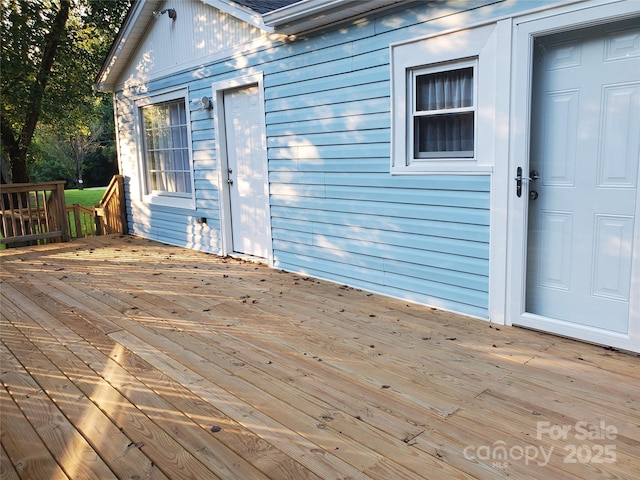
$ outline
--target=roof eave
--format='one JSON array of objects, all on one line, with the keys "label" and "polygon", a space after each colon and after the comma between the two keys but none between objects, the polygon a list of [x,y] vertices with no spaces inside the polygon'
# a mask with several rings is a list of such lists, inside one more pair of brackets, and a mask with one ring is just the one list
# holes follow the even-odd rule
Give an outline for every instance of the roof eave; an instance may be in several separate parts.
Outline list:
[{"label": "roof eave", "polygon": [[[153,12],[159,8],[163,0],[136,0],[130,9],[94,81],[94,89],[101,92],[108,92],[113,91],[120,75],[142,39],[150,21],[154,18]],[[274,33],[273,27],[265,25],[261,15],[230,0],[201,0],[202,2],[227,13],[239,19],[257,27],[268,33]]]},{"label": "roof eave", "polygon": [[[100,92],[108,92],[113,91],[116,82],[122,69],[133,53],[143,36],[148,24],[153,17],[153,12],[158,6],[160,2],[155,2],[144,0],[135,0],[126,16],[94,81],[94,89]],[[149,19],[143,24],[144,18]]]},{"label": "roof eave", "polygon": [[[303,0],[262,15],[231,0],[199,0],[204,3],[227,13],[268,33],[289,34],[297,34],[314,30],[333,24],[381,10],[387,9],[409,1],[407,0],[369,0],[365,2],[353,0]],[[95,80],[94,87],[97,91],[104,92],[114,91],[117,82],[124,68],[142,39],[154,12],[162,2],[161,0],[135,0],[123,23]]]},{"label": "roof eave", "polygon": [[354,0],[301,0],[301,1],[264,14],[263,19],[266,25],[274,28],[276,33],[289,34],[297,34],[313,30],[378,11],[394,7],[402,3],[407,3],[408,0],[369,0],[365,2]]},{"label": "roof eave", "polygon": [[[352,0],[303,0],[297,3],[263,14],[263,20],[265,24],[283,33],[297,33],[301,29],[304,21],[309,19],[310,16],[323,13],[323,12],[350,2]],[[300,28],[295,28],[297,24]]]},{"label": "roof eave", "polygon": [[204,3],[235,17],[268,33],[274,33],[274,27],[265,24],[262,15],[244,6],[230,0],[200,0]]}]

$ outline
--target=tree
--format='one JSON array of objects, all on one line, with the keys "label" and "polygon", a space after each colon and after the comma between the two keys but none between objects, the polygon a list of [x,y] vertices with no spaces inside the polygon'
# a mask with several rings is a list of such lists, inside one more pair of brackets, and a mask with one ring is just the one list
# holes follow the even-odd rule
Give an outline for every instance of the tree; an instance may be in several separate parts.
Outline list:
[{"label": "tree", "polygon": [[[2,48],[1,105],[0,128],[3,159],[9,163],[12,182],[28,182],[27,162],[38,123],[54,126],[60,131],[70,132],[69,137],[76,135],[78,130],[87,129],[97,94],[92,90],[92,82],[131,1],[129,0],[2,0],[1,23]],[[3,170],[3,182],[8,181]]]},{"label": "tree", "polygon": [[[24,110],[15,114],[22,114],[23,119],[20,131],[16,132],[15,125],[11,120],[11,110],[5,108],[5,103],[8,99],[4,80],[2,92],[3,108],[1,124],[2,143],[9,157],[11,167],[12,177],[16,182],[28,182],[26,158],[41,111],[44,95],[60,40],[65,32],[65,26],[70,12],[70,0],[60,0],[59,8],[48,22],[48,29],[38,45],[30,45],[17,41],[10,46],[3,41],[3,78],[7,77],[6,65],[10,70],[11,75],[19,59],[11,58],[11,54],[24,53],[26,60],[31,61],[29,75],[25,78],[29,90],[21,92],[11,88],[13,94],[18,93],[20,98],[24,101]],[[5,25],[14,27],[14,32],[24,35],[38,27],[33,19],[39,17],[38,12],[28,12],[36,17],[24,16],[28,9],[24,3],[18,11],[14,10],[9,11],[9,22]],[[20,45],[23,51],[7,50],[9,61],[5,64],[5,49]],[[3,24],[2,38],[8,40],[12,36],[6,35],[4,17]],[[14,15],[17,13],[22,14],[22,17]],[[17,82],[12,85],[18,85],[23,82]]]}]

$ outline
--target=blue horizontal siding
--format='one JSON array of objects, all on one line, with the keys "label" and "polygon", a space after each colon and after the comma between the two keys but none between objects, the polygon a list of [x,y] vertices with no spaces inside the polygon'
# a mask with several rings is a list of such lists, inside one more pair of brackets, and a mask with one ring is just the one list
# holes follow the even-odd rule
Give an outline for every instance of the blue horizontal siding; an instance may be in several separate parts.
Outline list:
[{"label": "blue horizontal siding", "polygon": [[372,269],[370,260],[365,268],[350,264],[346,264],[317,257],[285,252],[278,259],[275,266],[285,270],[296,271],[304,274],[327,279],[333,281],[372,291],[380,291],[381,285],[385,288],[385,293],[409,300],[436,306],[440,308],[476,316],[487,316],[487,295],[483,292],[458,286],[410,276],[405,270],[399,275]]},{"label": "blue horizontal siding", "polygon": [[388,216],[356,213],[340,214],[334,211],[313,210],[283,207],[274,207],[272,211],[274,227],[283,227],[289,222],[298,221],[297,228],[305,228],[304,225],[312,225],[316,223],[323,223],[335,225],[350,226],[358,228],[377,228],[394,232],[400,232],[472,241],[484,243],[489,243],[489,234],[487,225],[480,225],[464,223],[437,221],[421,218],[405,218],[398,216]]},{"label": "blue horizontal siding", "polygon": [[[155,205],[150,208],[146,205],[142,206],[136,202],[132,202],[131,209],[131,219],[130,226],[132,234],[174,245],[186,246],[196,249],[214,253],[219,252],[219,229],[215,227],[220,223],[218,211],[203,209],[197,213],[184,211],[179,216],[174,209]],[[195,222],[195,216],[207,217],[207,225],[200,225]]]},{"label": "blue horizontal siding", "polygon": [[[484,259],[488,259],[488,249],[486,243],[454,238],[429,235],[427,230],[420,233],[410,233],[403,231],[392,231],[379,228],[367,228],[348,225],[338,225],[323,223],[314,223],[309,226],[315,237],[332,238],[337,238],[347,241],[361,242],[366,250],[375,243],[387,246],[396,246],[401,247],[408,246],[417,249]],[[295,227],[297,232],[302,222],[297,222],[287,219],[285,224],[290,228]],[[274,218],[273,227],[277,228],[278,223]]]},{"label": "blue horizontal siding", "polygon": [[391,130],[390,125],[389,42],[400,40],[388,31],[383,41],[375,37],[354,39],[346,45],[332,44],[316,55],[300,53],[291,64],[279,62],[280,70],[265,77],[273,242],[276,266],[410,299],[465,313],[486,317],[488,308],[489,230],[490,180],[488,176],[393,176],[389,175]]},{"label": "blue horizontal siding", "polygon": [[[440,4],[417,2],[370,16],[367,22],[348,24],[254,50],[240,60],[220,59],[148,82],[139,91],[152,93],[188,85],[190,99],[211,95],[211,83],[263,71],[270,189],[271,222],[274,266],[485,318],[488,313],[490,175],[427,175],[395,176],[390,174],[391,137],[389,44],[488,19],[545,3],[541,0],[526,2],[500,2],[488,1]],[[135,203],[131,207],[133,231],[170,243],[214,251],[220,247],[220,193],[213,111],[190,111],[196,204],[194,212]],[[125,139],[136,127],[132,108],[123,108],[118,127]],[[208,217],[206,228],[193,224],[194,216]],[[123,164],[133,173],[137,159],[124,159]]]},{"label": "blue horizontal siding", "polygon": [[[462,272],[444,268],[439,268],[426,265],[391,259],[384,259],[384,270],[391,274],[408,276],[414,278],[422,279],[449,285],[456,286],[475,291],[481,294],[486,294],[489,289],[489,283],[487,277],[482,275],[475,275],[468,272]],[[486,306],[486,298],[479,302],[479,305]]]},{"label": "blue horizontal siding", "polygon": [[280,84],[274,74],[269,77],[269,91],[264,93],[266,101],[291,97],[298,95],[306,95],[316,92],[322,92],[328,89],[328,81],[333,89],[353,87],[355,85],[359,85],[374,84],[378,82],[384,82],[389,80],[389,70],[388,65],[380,65],[368,69],[356,71],[350,71],[342,73],[334,73],[328,78],[307,78],[291,84],[287,74],[284,74],[282,79],[285,83]]},{"label": "blue horizontal siding", "polygon": [[394,203],[358,201],[345,202],[333,199],[327,199],[323,201],[317,201],[313,198],[305,198],[278,196],[271,196],[272,218],[279,211],[277,207],[297,208],[304,215],[306,211],[339,212],[346,215],[355,214],[366,214],[383,217],[415,218],[432,220],[438,222],[455,222],[467,224],[485,225],[488,232],[489,218],[489,212],[485,210],[444,206],[423,206],[417,209],[415,205],[409,205]]},{"label": "blue horizontal siding", "polygon": [[356,175],[346,172],[324,172],[288,171],[284,170],[270,173],[270,182],[275,183],[302,183],[357,187],[377,187],[434,190],[489,192],[489,186],[486,176],[472,175],[465,176],[455,175],[444,175],[394,176],[375,174],[364,172],[360,172]]},{"label": "blue horizontal siding", "polygon": [[347,158],[327,159],[322,162],[317,162],[309,159],[301,160],[282,159],[278,160],[275,159],[269,160],[269,169],[273,172],[290,172],[294,171],[301,172],[352,172],[389,173],[389,158]]},{"label": "blue horizontal siding", "polygon": [[390,154],[390,147],[388,143],[370,143],[368,144],[330,145],[311,145],[307,144],[284,147],[270,147],[268,153],[270,159],[313,159],[322,160],[334,158],[336,159],[351,158],[366,158],[375,157],[388,159]]},{"label": "blue horizontal siding", "polygon": [[[390,141],[390,131],[388,128],[376,129],[371,128],[366,130],[357,130],[339,131],[315,134],[311,133],[305,135],[305,139],[314,146],[325,145],[359,145],[385,141]],[[268,138],[268,146],[273,148],[278,147],[282,147],[287,148],[291,143],[295,143],[300,134],[296,135],[290,134],[285,134],[279,136],[273,135]]]},{"label": "blue horizontal siding", "polygon": [[214,140],[213,131],[209,124],[206,128],[202,128],[196,129],[195,126],[198,125],[202,125],[206,122],[192,122],[192,128],[191,133],[192,141],[196,142],[201,141],[210,141]]},{"label": "blue horizontal siding", "polygon": [[357,132],[378,129],[390,129],[390,119],[388,113],[375,113],[346,115],[332,118],[330,122],[320,119],[312,119],[300,121],[267,124],[267,136],[270,141],[296,141],[290,137],[318,135],[329,133],[337,136],[342,133]]},{"label": "blue horizontal siding", "polygon": [[266,100],[266,107],[270,112],[285,111],[318,106],[327,106],[333,104],[341,104],[346,102],[369,101],[375,98],[388,98],[390,87],[389,80],[374,83],[336,88],[319,92],[314,92],[270,100]]},{"label": "blue horizontal siding", "polygon": [[486,259],[463,256],[457,252],[452,254],[434,251],[416,249],[413,245],[399,246],[370,242],[366,240],[318,235],[311,233],[280,229],[273,229],[274,249],[282,253],[289,252],[297,252],[306,254],[312,257],[321,257],[320,252],[333,251],[338,259],[344,263],[350,263],[348,259],[353,255],[362,255],[381,260],[386,259],[460,272],[464,274],[485,275],[488,262]]},{"label": "blue horizontal siding", "polygon": [[266,117],[267,125],[310,120],[327,119],[332,119],[338,117],[349,117],[379,113],[388,113],[390,110],[390,102],[388,97],[381,97],[379,98],[370,99],[365,102],[360,101],[346,102],[336,105],[323,105],[310,108],[296,110],[274,111],[266,111]]},{"label": "blue horizontal siding", "polygon": [[465,192],[461,194],[457,191],[413,189],[397,189],[369,187],[361,187],[355,188],[348,186],[301,184],[292,183],[286,184],[277,184],[271,183],[271,196],[314,197],[320,199],[337,199],[353,201],[361,201],[387,203],[399,203],[407,205],[426,206],[447,206],[471,208],[488,209],[490,198],[482,192]]},{"label": "blue horizontal siding", "polygon": [[361,266],[350,264],[346,264],[324,259],[316,255],[310,256],[286,252],[278,260],[275,266],[284,270],[295,271],[352,285],[356,282],[367,282],[373,285],[380,285],[384,283],[384,274],[371,268],[371,260],[365,265]]}]

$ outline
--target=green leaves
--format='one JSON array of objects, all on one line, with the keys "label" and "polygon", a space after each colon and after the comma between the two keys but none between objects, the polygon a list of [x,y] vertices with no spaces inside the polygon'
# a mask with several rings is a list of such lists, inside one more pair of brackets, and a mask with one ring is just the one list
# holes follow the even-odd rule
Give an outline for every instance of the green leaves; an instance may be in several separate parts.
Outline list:
[{"label": "green leaves", "polygon": [[25,165],[35,126],[39,123],[66,132],[84,128],[100,116],[96,101],[98,94],[93,91],[92,84],[120,24],[130,4],[130,0],[2,0],[0,11],[0,22],[2,74],[0,78],[0,101],[1,107],[3,156],[10,158],[14,173]]}]

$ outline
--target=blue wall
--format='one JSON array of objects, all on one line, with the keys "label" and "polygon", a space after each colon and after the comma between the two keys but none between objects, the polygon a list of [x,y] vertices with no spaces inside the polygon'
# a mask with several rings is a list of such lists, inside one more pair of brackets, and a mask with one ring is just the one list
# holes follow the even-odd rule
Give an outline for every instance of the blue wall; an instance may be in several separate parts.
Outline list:
[{"label": "blue wall", "polygon": [[[346,28],[338,28],[249,53],[242,60],[243,68],[238,71],[236,59],[219,61],[153,81],[144,87],[151,93],[175,86],[188,85],[192,99],[211,94],[211,83],[257,71],[264,71],[264,82],[274,266],[475,316],[488,318],[490,175],[390,175],[390,79],[389,44],[450,28],[451,22],[428,21],[444,15],[442,10],[421,2],[409,9],[392,12]],[[197,211],[183,211],[131,202],[131,230],[133,234],[216,253],[220,251],[219,195],[217,190],[218,166],[215,148],[215,133],[211,111],[191,112]],[[459,22],[477,22],[509,13],[514,3],[499,3],[480,8],[482,2],[472,2],[473,10],[460,13]],[[119,106],[121,138],[133,130],[131,107],[123,100]],[[208,218],[207,227],[194,225],[194,215]],[[456,13],[448,7],[448,18]]]}]

